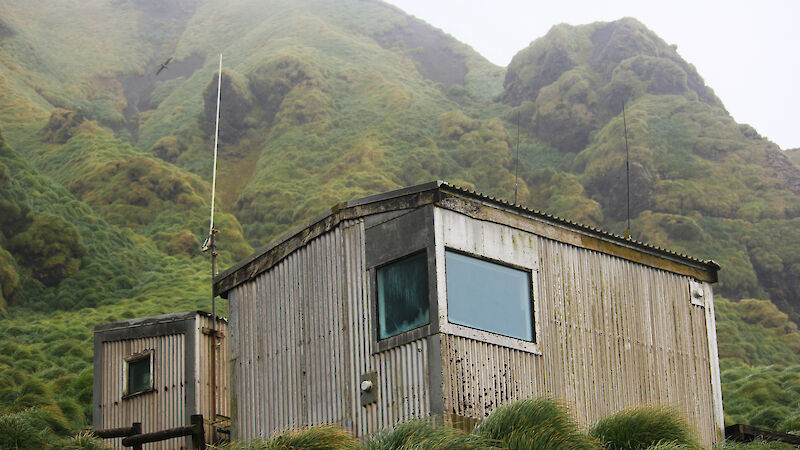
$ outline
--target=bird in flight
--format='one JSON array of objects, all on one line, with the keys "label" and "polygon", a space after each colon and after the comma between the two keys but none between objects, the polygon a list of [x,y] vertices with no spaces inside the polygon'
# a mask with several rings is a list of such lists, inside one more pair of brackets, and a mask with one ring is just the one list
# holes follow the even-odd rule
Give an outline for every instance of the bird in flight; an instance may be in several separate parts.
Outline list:
[{"label": "bird in flight", "polygon": [[171,57],[170,57],[165,61],[163,62],[158,70],[157,69],[156,76],[160,74],[163,70],[167,69],[167,65],[170,63],[173,58]]}]

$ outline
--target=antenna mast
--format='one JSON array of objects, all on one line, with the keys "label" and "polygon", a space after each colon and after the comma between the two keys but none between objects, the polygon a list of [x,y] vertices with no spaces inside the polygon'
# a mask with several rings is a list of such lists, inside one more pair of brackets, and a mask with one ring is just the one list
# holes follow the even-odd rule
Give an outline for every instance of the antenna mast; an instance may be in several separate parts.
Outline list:
[{"label": "antenna mast", "polygon": [[[222,54],[220,54],[219,64],[218,87],[216,107],[216,113],[215,132],[213,154],[211,204],[209,234],[206,244],[204,242],[203,250],[211,249],[212,271],[212,280],[216,273],[215,262],[217,254],[215,251],[215,234],[219,231],[214,228],[215,196],[216,174],[217,166],[218,148],[219,126],[221,91],[222,59]],[[212,314],[215,315],[215,297],[212,290]]]},{"label": "antenna mast", "polygon": [[219,63],[215,132],[213,155],[211,206],[210,217],[209,234],[203,245],[202,251],[211,250],[212,300],[212,309],[211,326],[207,333],[210,338],[210,417],[210,426],[211,442],[216,443],[215,429],[216,419],[216,352],[218,333],[216,329],[217,314],[216,313],[216,298],[213,286],[213,280],[216,275],[216,258],[218,254],[216,250],[215,235],[219,232],[214,227],[216,176],[218,153],[219,127],[221,90],[222,62],[222,54],[220,54]]},{"label": "antenna mast", "polygon": [[518,182],[518,171],[519,159],[520,137],[520,114],[517,110],[517,144],[515,166],[515,177],[514,204],[517,204]]},{"label": "antenna mast", "polygon": [[630,213],[630,157],[629,153],[627,129],[625,109],[625,103],[623,99],[622,104],[624,130],[625,148],[626,152],[626,185],[627,207],[627,226],[624,234],[626,238],[631,238]]}]

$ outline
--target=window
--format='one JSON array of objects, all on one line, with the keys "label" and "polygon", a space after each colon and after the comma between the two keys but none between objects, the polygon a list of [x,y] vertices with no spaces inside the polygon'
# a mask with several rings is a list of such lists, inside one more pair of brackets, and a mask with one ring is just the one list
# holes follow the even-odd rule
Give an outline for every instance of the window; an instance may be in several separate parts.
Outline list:
[{"label": "window", "polygon": [[447,250],[445,254],[448,322],[530,342],[534,342],[534,332],[531,293],[531,272],[495,263]]},{"label": "window", "polygon": [[126,366],[125,383],[126,387],[125,392],[125,396],[129,396],[137,394],[151,391],[153,386],[152,371],[152,359],[153,351],[145,351],[145,352],[129,356],[126,360]]},{"label": "window", "polygon": [[381,267],[377,269],[377,284],[379,335],[378,339],[385,339],[425,325],[429,323],[428,273],[426,252],[421,252]]}]

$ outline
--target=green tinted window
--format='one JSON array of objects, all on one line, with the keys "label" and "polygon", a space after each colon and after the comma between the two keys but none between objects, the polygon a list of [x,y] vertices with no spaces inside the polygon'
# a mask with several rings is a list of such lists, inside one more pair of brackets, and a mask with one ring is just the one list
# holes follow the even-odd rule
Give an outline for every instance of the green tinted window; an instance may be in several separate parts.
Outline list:
[{"label": "green tinted window", "polygon": [[429,316],[427,254],[423,252],[403,259],[377,269],[378,316],[379,326],[379,338],[384,339],[424,325],[429,323]]},{"label": "green tinted window", "polygon": [[128,394],[132,394],[145,391],[151,389],[151,381],[150,377],[151,373],[151,360],[150,355],[145,357],[128,362]]}]

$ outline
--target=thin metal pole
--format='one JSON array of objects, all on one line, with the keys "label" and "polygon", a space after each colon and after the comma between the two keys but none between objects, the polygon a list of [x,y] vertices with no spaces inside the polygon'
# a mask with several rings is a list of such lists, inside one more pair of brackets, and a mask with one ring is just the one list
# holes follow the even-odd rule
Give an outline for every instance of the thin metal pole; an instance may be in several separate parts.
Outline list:
[{"label": "thin metal pole", "polygon": [[216,353],[217,339],[216,322],[217,318],[216,309],[216,298],[213,286],[213,280],[216,275],[216,260],[217,254],[216,250],[215,237],[217,231],[214,226],[215,191],[218,148],[221,89],[222,63],[222,54],[220,54],[219,65],[215,133],[212,176],[212,196],[211,203],[210,236],[212,287],[211,298],[212,296],[212,311],[210,337],[210,414],[211,418],[210,435],[210,440],[213,445],[216,441],[215,431],[216,411]]},{"label": "thin metal pole", "polygon": [[627,227],[625,231],[625,238],[631,238],[630,213],[630,156],[629,152],[627,128],[626,119],[625,107],[625,103],[623,100],[622,104],[623,116],[624,132],[626,155],[626,184],[627,206]]},{"label": "thin metal pole", "polygon": [[214,143],[213,156],[212,179],[211,213],[210,221],[209,236],[213,235],[214,225],[215,192],[218,146],[219,126],[220,109],[221,87],[222,63],[222,54],[220,54],[219,64],[218,87],[216,111],[215,138]]},{"label": "thin metal pole", "polygon": [[520,138],[520,114],[518,110],[517,115],[517,144],[515,166],[515,183],[514,188],[515,186],[514,197],[514,204],[517,204],[518,182],[518,172],[519,160]]}]

